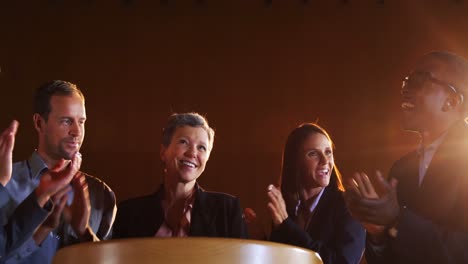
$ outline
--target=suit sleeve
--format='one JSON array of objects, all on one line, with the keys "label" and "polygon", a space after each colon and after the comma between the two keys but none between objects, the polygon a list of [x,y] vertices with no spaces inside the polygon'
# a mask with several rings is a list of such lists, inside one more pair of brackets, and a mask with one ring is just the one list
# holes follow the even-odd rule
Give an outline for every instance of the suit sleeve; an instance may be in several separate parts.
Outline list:
[{"label": "suit sleeve", "polygon": [[[0,232],[2,232],[1,237],[1,247],[0,251],[2,256],[18,253],[18,256],[25,257],[29,256],[32,253],[31,248],[27,242],[32,240],[32,236],[34,232],[42,223],[47,217],[52,210],[53,205],[50,199],[42,209],[37,202],[37,199],[33,191],[14,211],[11,217],[5,220],[5,217],[2,212],[3,223],[2,224],[3,227]],[[0,188],[0,192],[6,192],[2,185]]]},{"label": "suit sleeve", "polygon": [[116,200],[114,192],[106,185],[104,185],[104,197],[103,206],[104,206],[100,225],[96,235],[100,240],[106,240],[112,238],[112,226],[114,222],[117,210],[116,204]]},{"label": "suit sleeve", "polygon": [[231,233],[230,236],[234,238],[248,238],[248,234],[246,225],[243,213],[241,208],[240,203],[238,198],[234,198],[232,204],[231,208],[230,213],[231,214],[229,218],[233,220],[232,221],[230,225],[231,229]]}]

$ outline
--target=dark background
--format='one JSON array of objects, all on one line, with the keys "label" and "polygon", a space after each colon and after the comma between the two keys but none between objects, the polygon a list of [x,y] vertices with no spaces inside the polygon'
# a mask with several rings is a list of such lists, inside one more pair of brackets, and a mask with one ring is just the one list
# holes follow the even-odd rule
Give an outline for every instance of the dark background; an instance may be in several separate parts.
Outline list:
[{"label": "dark background", "polygon": [[399,92],[401,81],[417,58],[428,51],[442,49],[452,51],[464,56],[468,55],[468,2],[448,0],[396,0],[390,1],[316,0],[312,1],[274,0],[270,6],[261,0],[177,0],[157,1],[144,0],[6,1],[0,0],[0,86],[1,92],[0,127],[6,127],[13,117],[21,122],[15,150],[15,160],[27,159],[36,145],[36,135],[32,125],[32,93],[45,80],[62,79],[77,83],[85,94],[88,119],[85,142],[82,149],[84,157],[83,170],[104,180],[115,192],[119,200],[153,192],[161,181],[159,150],[161,131],[169,114],[175,112],[195,111],[205,115],[216,130],[214,149],[206,170],[199,181],[206,189],[230,193],[240,197],[243,206],[256,209],[266,227],[269,222],[266,209],[266,186],[277,181],[280,170],[281,152],[288,133],[301,122],[317,121],[329,131],[336,144],[335,158],[346,178],[355,170],[372,171],[379,168],[386,173],[394,160],[418,144],[417,136],[399,131]]}]

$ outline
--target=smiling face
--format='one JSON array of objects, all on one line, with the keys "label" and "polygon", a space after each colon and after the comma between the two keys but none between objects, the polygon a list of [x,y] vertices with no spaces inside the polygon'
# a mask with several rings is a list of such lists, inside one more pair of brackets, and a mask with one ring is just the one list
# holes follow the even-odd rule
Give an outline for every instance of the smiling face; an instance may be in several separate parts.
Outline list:
[{"label": "smiling face", "polygon": [[313,133],[308,136],[302,144],[302,148],[300,150],[298,163],[301,175],[303,187],[307,189],[319,187],[325,187],[329,184],[332,171],[334,166],[334,162],[332,144],[326,136],[320,133]]},{"label": "smiling face", "polygon": [[459,104],[461,98],[455,87],[459,86],[456,76],[451,69],[447,62],[443,61],[436,57],[432,56],[425,56],[416,66],[414,70],[403,82],[401,93],[402,126],[405,130],[423,133],[446,129],[453,115],[453,111],[451,111],[455,105]]},{"label": "smiling face", "polygon": [[207,131],[201,127],[182,126],[177,128],[174,133],[168,146],[161,145],[161,159],[165,165],[165,172],[166,170],[165,181],[169,184],[183,183],[185,184],[194,183],[204,170],[211,152],[209,139]]},{"label": "smiling face", "polygon": [[77,93],[70,96],[51,96],[50,103],[51,110],[46,120],[38,114],[34,114],[34,123],[39,135],[39,141],[38,152],[47,161],[53,162],[62,159],[70,160],[76,152],[78,152],[84,139],[86,115],[84,100]]}]

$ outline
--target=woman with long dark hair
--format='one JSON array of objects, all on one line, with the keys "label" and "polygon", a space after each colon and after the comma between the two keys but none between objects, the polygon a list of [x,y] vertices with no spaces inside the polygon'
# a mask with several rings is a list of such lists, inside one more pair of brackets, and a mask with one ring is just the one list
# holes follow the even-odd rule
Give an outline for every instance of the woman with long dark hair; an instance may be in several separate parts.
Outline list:
[{"label": "woman with long dark hair", "polygon": [[319,125],[312,123],[305,123],[293,130],[288,137],[283,154],[281,181],[279,189],[272,185],[268,185],[268,193],[269,201],[268,206],[273,222],[273,227],[270,240],[303,247],[316,251],[326,264],[335,263],[359,263],[365,246],[365,233],[361,224],[352,218],[347,208],[342,195],[343,189],[341,176],[334,163],[333,144],[329,134]]}]

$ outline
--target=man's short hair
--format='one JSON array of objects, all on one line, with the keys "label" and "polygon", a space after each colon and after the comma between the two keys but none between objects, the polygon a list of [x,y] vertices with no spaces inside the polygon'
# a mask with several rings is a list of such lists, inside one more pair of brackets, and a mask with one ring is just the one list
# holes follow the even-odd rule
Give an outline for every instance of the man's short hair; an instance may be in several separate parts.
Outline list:
[{"label": "man's short hair", "polygon": [[70,82],[59,80],[54,80],[43,84],[37,89],[35,93],[33,107],[34,107],[33,111],[41,116],[47,121],[51,108],[50,101],[52,96],[71,96],[75,94],[79,96],[84,100],[84,95],[76,85]]},{"label": "man's short hair", "polygon": [[447,71],[451,73],[455,80],[445,80],[455,86],[457,90],[463,94],[466,98],[468,95],[468,61],[464,58],[456,54],[446,51],[433,51],[426,54],[425,57],[429,57],[434,58],[440,61],[447,67]]}]

